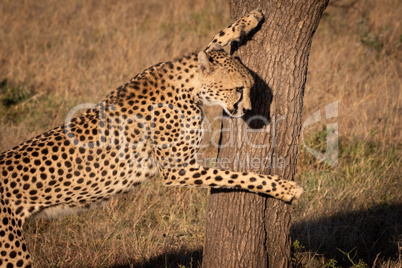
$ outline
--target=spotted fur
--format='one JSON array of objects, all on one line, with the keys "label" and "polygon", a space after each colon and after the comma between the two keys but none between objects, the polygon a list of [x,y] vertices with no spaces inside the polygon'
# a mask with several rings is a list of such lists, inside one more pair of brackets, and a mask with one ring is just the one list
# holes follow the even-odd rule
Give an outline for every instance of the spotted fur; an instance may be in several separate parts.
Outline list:
[{"label": "spotted fur", "polygon": [[249,33],[263,19],[260,11],[253,11],[216,35],[204,51],[192,54],[170,62],[160,63],[147,69],[133,78],[126,84],[113,91],[96,106],[63,125],[50,130],[15,147],[0,155],[0,267],[30,267],[31,261],[22,233],[22,227],[26,219],[33,215],[52,217],[89,208],[120,193],[130,191],[140,182],[153,178],[159,173],[165,185],[208,187],[243,188],[255,192],[264,193],[285,201],[300,197],[302,190],[296,183],[273,176],[234,172],[197,166],[195,156],[202,139],[201,125],[203,120],[202,105],[220,105],[231,116],[241,116],[244,109],[250,109],[249,91],[253,84],[253,79],[248,70],[236,59],[229,56],[221,47]]}]

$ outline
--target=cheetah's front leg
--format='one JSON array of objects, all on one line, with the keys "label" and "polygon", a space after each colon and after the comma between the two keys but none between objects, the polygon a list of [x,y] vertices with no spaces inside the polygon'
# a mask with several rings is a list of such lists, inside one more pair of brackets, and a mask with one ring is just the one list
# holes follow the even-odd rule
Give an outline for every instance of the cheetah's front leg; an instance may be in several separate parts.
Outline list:
[{"label": "cheetah's front leg", "polygon": [[239,41],[241,37],[248,35],[250,31],[252,31],[259,23],[263,18],[263,14],[258,10],[253,10],[243,17],[233,23],[223,30],[218,33],[212,40],[208,45],[205,50],[207,52],[210,50],[214,50],[217,46],[224,47],[229,43],[235,41]]},{"label": "cheetah's front leg", "polygon": [[170,186],[190,186],[201,187],[224,188],[240,188],[259,193],[267,194],[278,199],[288,202],[294,199],[299,199],[304,189],[294,182],[282,179],[275,175],[260,175],[252,172],[246,173],[236,172],[203,167],[190,166],[185,169],[175,169],[168,171],[162,170],[164,184]]}]

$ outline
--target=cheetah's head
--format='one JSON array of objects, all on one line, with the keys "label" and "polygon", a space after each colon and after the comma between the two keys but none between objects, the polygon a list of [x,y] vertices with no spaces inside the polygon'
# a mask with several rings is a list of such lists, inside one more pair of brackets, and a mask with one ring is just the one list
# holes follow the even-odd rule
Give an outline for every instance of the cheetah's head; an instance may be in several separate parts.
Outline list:
[{"label": "cheetah's head", "polygon": [[198,57],[198,65],[201,82],[200,97],[203,104],[208,105],[220,105],[225,111],[229,115],[233,117],[239,117],[243,115],[245,110],[251,110],[251,104],[249,96],[250,90],[254,83],[253,78],[248,69],[235,58],[231,57],[222,49],[217,49],[207,53],[203,51],[199,52]]}]

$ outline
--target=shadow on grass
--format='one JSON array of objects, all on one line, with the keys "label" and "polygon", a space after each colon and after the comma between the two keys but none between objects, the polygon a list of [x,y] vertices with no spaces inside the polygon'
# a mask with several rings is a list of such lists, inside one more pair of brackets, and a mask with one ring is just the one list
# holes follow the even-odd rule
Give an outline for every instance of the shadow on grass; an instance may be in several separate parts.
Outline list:
[{"label": "shadow on grass", "polygon": [[[298,240],[305,247],[305,251],[313,252],[322,256],[327,260],[334,259],[343,267],[351,266],[351,262],[338,249],[347,252],[352,251],[350,255],[357,264],[360,258],[371,267],[375,261],[379,252],[378,260],[398,259],[398,242],[402,243],[402,203],[389,205],[379,205],[363,211],[347,212],[323,218],[319,220],[311,222],[302,222],[294,224],[291,229],[292,241]],[[184,249],[179,251],[159,255],[148,260],[149,261],[137,262],[132,264],[111,266],[113,268],[140,267],[144,268],[163,267],[173,268],[174,267],[201,267],[202,261],[202,249],[190,251]]]},{"label": "shadow on grass", "polygon": [[352,251],[350,255],[356,263],[361,259],[371,267],[376,260],[378,253],[378,260],[398,259],[398,247],[402,242],[402,203],[387,205],[379,205],[363,211],[347,212],[323,218],[313,222],[302,222],[292,225],[291,232],[293,241],[298,240],[305,250],[322,255],[327,259],[336,259],[340,265],[351,265],[351,263],[341,251],[348,252]]},{"label": "shadow on grass", "polygon": [[131,265],[127,264],[128,265],[120,265],[112,266],[111,268],[161,268],[193,267],[194,268],[201,267],[202,261],[202,249],[189,251],[184,249],[179,251],[170,253],[162,254],[158,256],[152,258],[147,261],[139,262],[132,263]]}]

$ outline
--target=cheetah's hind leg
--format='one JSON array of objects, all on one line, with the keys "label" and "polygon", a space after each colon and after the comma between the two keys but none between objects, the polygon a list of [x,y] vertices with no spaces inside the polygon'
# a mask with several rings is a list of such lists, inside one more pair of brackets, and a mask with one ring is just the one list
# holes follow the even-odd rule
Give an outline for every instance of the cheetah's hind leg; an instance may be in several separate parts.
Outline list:
[{"label": "cheetah's hind leg", "polygon": [[31,267],[31,258],[27,250],[26,244],[22,234],[22,223],[21,219],[15,218],[13,211],[4,204],[6,203],[0,200],[0,217],[1,221],[0,226],[0,267]]}]

